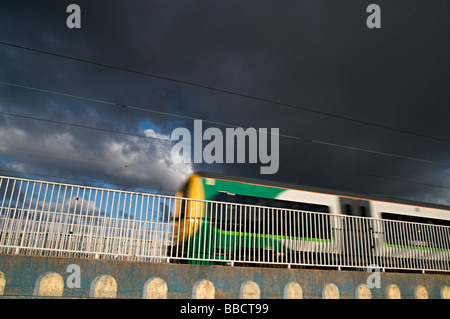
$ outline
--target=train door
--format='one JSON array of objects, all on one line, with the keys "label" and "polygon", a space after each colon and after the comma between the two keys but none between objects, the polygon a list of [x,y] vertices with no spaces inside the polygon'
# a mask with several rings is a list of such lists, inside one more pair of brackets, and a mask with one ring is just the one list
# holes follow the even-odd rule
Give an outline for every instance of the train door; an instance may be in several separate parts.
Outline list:
[{"label": "train door", "polygon": [[341,214],[343,215],[350,216],[347,218],[343,217],[342,231],[343,238],[342,245],[342,250],[344,253],[345,264],[349,266],[359,266],[364,267],[370,265],[374,251],[375,245],[373,234],[373,220],[366,217],[371,217],[370,205],[369,201],[342,197],[340,200]]}]

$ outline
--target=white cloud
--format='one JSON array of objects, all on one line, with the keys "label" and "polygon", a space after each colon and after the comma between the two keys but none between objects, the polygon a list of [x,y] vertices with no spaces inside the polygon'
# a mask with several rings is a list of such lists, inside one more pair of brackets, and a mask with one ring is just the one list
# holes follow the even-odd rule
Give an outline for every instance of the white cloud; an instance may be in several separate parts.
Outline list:
[{"label": "white cloud", "polygon": [[157,133],[152,129],[145,129],[143,132],[146,137],[153,138],[161,140],[170,140],[170,136],[169,135],[165,135],[163,134]]},{"label": "white cloud", "polygon": [[12,121],[7,121],[0,128],[0,150],[3,157],[8,158],[8,163],[4,165],[13,170],[25,173],[36,173],[54,175],[65,177],[68,173],[72,176],[96,179],[100,182],[116,183],[170,191],[174,192],[192,171],[192,166],[188,164],[175,164],[171,159],[170,153],[172,145],[169,136],[158,133],[151,129],[146,129],[144,133],[147,138],[117,134],[106,134],[94,131],[90,135],[86,129],[70,130],[65,126],[53,127],[38,123],[28,126]]}]

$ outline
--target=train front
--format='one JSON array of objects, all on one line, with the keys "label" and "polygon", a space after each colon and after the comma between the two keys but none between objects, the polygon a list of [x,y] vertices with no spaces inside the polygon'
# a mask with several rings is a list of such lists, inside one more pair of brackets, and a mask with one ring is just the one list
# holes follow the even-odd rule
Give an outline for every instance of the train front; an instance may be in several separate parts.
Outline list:
[{"label": "train front", "polygon": [[194,252],[195,239],[198,237],[198,231],[202,224],[202,221],[205,209],[205,204],[203,201],[205,198],[205,193],[201,177],[193,173],[188,179],[180,190],[176,194],[176,198],[173,212],[174,226],[174,245],[179,257],[182,252],[184,252],[182,256],[187,256]]}]

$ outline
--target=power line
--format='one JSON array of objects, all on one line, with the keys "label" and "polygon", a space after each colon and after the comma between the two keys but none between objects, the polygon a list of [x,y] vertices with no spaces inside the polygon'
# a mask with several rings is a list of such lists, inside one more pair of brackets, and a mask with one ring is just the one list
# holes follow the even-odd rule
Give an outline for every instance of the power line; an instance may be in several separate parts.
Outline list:
[{"label": "power line", "polygon": [[[304,165],[314,166],[328,169],[341,171],[354,174],[361,175],[383,179],[397,181],[430,187],[450,190],[450,187],[414,181],[409,180],[370,173],[361,172],[347,169],[339,168],[328,165],[318,164],[307,161],[289,160],[282,160],[287,161],[295,164]],[[94,164],[109,165],[122,167],[123,164],[107,162],[104,161],[92,160],[60,155],[48,154],[40,152],[32,151],[28,151],[4,147],[0,147],[0,150],[4,150],[8,151],[41,156],[61,159],[86,162]],[[125,168],[141,169],[145,169],[144,167],[134,166],[129,165]]]},{"label": "power line", "polygon": [[345,146],[343,145],[332,143],[320,141],[312,140],[312,142],[324,145],[332,146],[342,148],[370,153],[385,156],[394,157],[409,160],[417,161],[425,163],[438,165],[445,166],[449,166],[450,164],[446,163],[428,160],[406,156],[394,154],[383,152],[370,150],[356,147]]},{"label": "power line", "polygon": [[[32,90],[49,94],[53,94],[82,100],[104,104],[118,107],[122,107],[142,111],[191,120],[201,120],[207,123],[231,127],[240,127],[233,124],[201,119],[193,117],[167,112],[165,112],[139,107],[127,105],[91,98],[44,89],[0,81],[0,84],[30,90]],[[358,147],[354,147],[340,144],[317,140],[308,139],[301,137],[283,134],[278,134],[280,137],[318,144],[346,149],[356,151],[409,160],[443,166],[449,166],[449,164],[430,160],[378,151]],[[89,126],[39,118],[29,116],[13,114],[5,112],[0,112],[0,115],[10,116],[59,124],[102,131],[110,133],[115,133],[139,137],[156,139],[173,142],[176,141],[150,136],[145,136],[138,134],[102,128],[92,127]]]},{"label": "power line", "polygon": [[[419,182],[380,175],[372,174],[351,170],[323,165],[320,165],[309,162],[282,159],[282,161],[287,161],[296,164],[303,164],[322,167],[334,170],[338,170],[355,174],[398,181],[417,184],[420,185],[437,188],[450,189],[450,188],[443,186]],[[170,140],[154,137],[142,136],[142,135],[124,132],[110,130],[69,123],[32,117],[29,116],[17,115],[0,112],[1,115],[4,115],[22,118],[32,120],[42,121],[57,124],[72,126],[86,129],[90,129],[104,131],[110,133],[115,133],[133,136],[136,137],[148,138],[156,140],[160,140],[166,142],[176,142]],[[0,147],[2,149],[14,152],[25,153],[41,156],[51,157],[85,162],[89,163],[107,165],[121,166],[124,164],[115,163],[111,163],[103,161],[75,158],[69,156],[45,154],[45,153],[29,151]],[[129,165],[128,167],[142,169],[144,168]],[[388,155],[385,153],[381,153],[381,155]],[[336,144],[330,144],[334,146]]]},{"label": "power line", "polygon": [[[193,120],[197,118],[166,112],[162,112],[145,108],[129,106],[116,103],[64,93],[42,89],[21,85],[5,82],[0,82],[0,84],[12,86],[30,90],[33,90],[49,94],[55,94],[67,97],[73,98],[120,107],[123,107],[137,110],[162,114],[169,116],[175,116]],[[0,112],[0,115],[8,116],[44,122],[100,131],[116,134],[120,134],[143,138],[148,138],[156,140],[160,140],[166,142],[179,142],[173,140],[151,136],[146,136],[139,134],[89,126],[85,125],[70,123],[54,120],[44,119],[30,116],[7,113],[8,112]],[[320,144],[323,145],[371,153],[386,156],[418,161],[430,164],[448,166],[448,164],[410,157],[347,146],[338,144],[315,140],[310,140],[303,138],[294,136],[279,134],[282,137]],[[450,189],[450,188],[443,186],[419,182],[380,175],[372,174],[345,169],[316,164],[309,162],[303,162],[299,161],[282,159],[284,161],[288,161],[297,164],[318,166],[324,168],[343,171],[355,174],[391,180],[444,189]],[[15,152],[31,154],[41,156],[53,157],[93,163],[120,166],[123,164],[110,163],[102,161],[85,159],[74,158],[65,156],[47,154],[43,153],[6,148],[2,149]],[[215,121],[204,121],[207,122],[227,126],[237,127],[239,126]],[[131,168],[139,168],[141,167],[127,166]]]},{"label": "power line", "polygon": [[[282,161],[287,161],[296,164],[302,165],[317,166],[317,167],[335,170],[346,172],[354,174],[384,179],[397,181],[425,186],[429,187],[445,189],[450,189],[449,187],[414,181],[392,177],[356,171],[347,169],[339,168],[328,165],[318,164],[310,162],[286,159],[282,159]],[[122,167],[125,164],[108,162],[97,160],[91,160],[87,159],[70,157],[71,156],[49,154],[33,151],[28,151],[4,147],[0,147],[0,149],[8,151],[28,154],[40,156],[56,158],[68,160],[87,162],[93,164],[109,165]],[[50,120],[42,120],[45,122],[50,122],[65,125],[72,125],[69,123],[61,122]],[[42,119],[19,115],[16,117],[40,121]],[[90,127],[76,124],[72,126],[97,130],[99,128]],[[111,133],[118,133],[136,136],[136,134],[131,134],[106,130]],[[133,165],[129,165],[125,167],[143,169],[145,168]],[[154,139],[159,140],[161,138],[153,137],[148,137]],[[161,139],[166,142],[171,140]],[[5,113],[0,113],[3,115],[10,115]],[[143,138],[147,136],[139,136]],[[105,130],[101,129],[99,130],[103,131]]]},{"label": "power line", "polygon": [[[406,179],[385,176],[372,173],[361,172],[348,169],[341,168],[329,165],[318,164],[311,162],[307,161],[309,162],[304,162],[306,165],[329,169],[332,170],[343,171],[341,172],[349,173],[371,177],[396,181],[407,183],[415,184],[423,186],[437,188],[450,190],[450,187],[449,187],[427,183],[419,182]],[[296,161],[286,160],[288,161],[300,163],[301,162]]]},{"label": "power line", "polygon": [[0,44],[33,52],[57,57],[107,68],[136,74],[181,84],[222,93],[245,98],[276,105],[304,111],[317,114],[324,116],[327,116],[356,123],[393,131],[401,133],[440,141],[450,143],[450,139],[444,138],[392,127],[380,124],[351,118],[326,112],[312,109],[305,107],[264,98],[252,95],[219,88],[192,82],[173,78],[152,73],[141,71],[131,69],[79,58],[37,49],[1,41]]}]

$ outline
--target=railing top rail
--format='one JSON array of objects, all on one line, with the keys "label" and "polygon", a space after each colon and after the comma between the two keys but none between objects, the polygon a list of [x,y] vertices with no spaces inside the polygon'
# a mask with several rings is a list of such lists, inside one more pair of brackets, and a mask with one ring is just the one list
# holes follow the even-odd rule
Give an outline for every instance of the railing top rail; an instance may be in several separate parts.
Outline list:
[{"label": "railing top rail", "polygon": [[39,183],[51,185],[61,186],[65,187],[82,188],[93,190],[112,192],[123,193],[135,195],[152,196],[165,197],[176,198],[175,196],[158,194],[142,192],[126,190],[122,190],[105,187],[88,186],[86,185],[71,184],[59,182],[49,181],[34,179],[29,179],[25,178],[17,177],[6,176],[0,175],[0,182],[4,179],[8,179],[12,180],[30,182],[35,183]]}]

